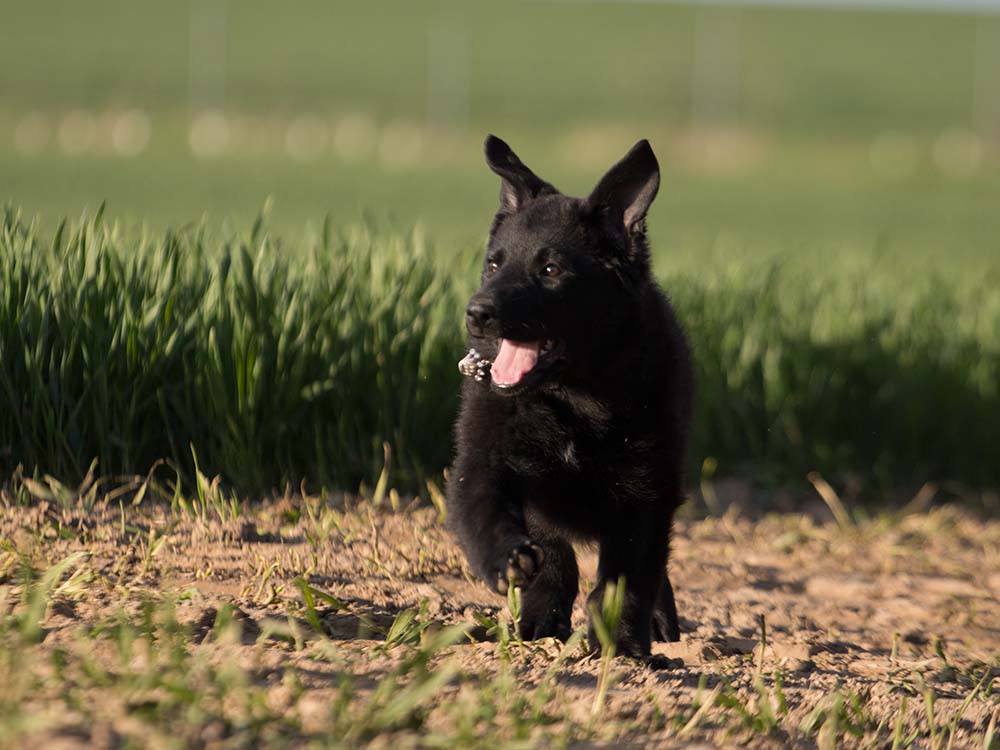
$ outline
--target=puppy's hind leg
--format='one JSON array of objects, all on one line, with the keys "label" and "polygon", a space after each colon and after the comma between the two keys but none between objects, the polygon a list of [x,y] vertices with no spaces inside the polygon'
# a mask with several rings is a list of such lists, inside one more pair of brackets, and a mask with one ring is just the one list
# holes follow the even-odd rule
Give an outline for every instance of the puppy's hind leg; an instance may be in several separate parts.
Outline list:
[{"label": "puppy's hind leg", "polygon": [[675,599],[668,573],[665,572],[657,598],[653,613],[652,632],[653,638],[660,641],[675,642],[680,640],[680,631]]}]

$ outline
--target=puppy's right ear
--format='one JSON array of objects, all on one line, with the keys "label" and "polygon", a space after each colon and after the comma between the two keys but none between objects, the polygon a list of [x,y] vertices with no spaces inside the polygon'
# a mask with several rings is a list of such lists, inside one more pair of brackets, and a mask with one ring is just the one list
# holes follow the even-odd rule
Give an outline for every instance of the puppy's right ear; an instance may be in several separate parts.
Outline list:
[{"label": "puppy's right ear", "polygon": [[493,135],[488,135],[484,145],[486,161],[491,170],[501,177],[500,204],[500,213],[513,214],[533,198],[546,194],[555,194],[559,192],[550,184],[541,179],[522,163],[506,142]]},{"label": "puppy's right ear", "polygon": [[614,222],[628,234],[644,232],[644,222],[647,211],[658,191],[660,180],[659,166],[648,140],[642,140],[635,144],[631,150],[604,175],[587,200],[592,209],[608,211]]}]

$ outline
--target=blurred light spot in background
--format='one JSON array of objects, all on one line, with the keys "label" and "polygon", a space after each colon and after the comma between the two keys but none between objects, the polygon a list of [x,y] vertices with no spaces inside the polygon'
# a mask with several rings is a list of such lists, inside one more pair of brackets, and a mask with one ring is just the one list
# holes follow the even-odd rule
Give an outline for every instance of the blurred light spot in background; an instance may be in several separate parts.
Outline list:
[{"label": "blurred light spot in background", "polygon": [[711,174],[718,176],[730,176],[749,172],[764,162],[768,155],[767,145],[760,135],[732,127],[702,125],[682,131],[674,140],[670,158],[691,172]]},{"label": "blurred light spot in background", "polygon": [[226,117],[226,122],[228,130],[228,146],[231,152],[239,151],[241,155],[251,157],[271,150],[271,145],[267,143],[265,129],[257,126],[257,120],[245,114],[231,114]]},{"label": "blurred light spot in background", "polygon": [[326,124],[324,120],[314,115],[304,115],[296,118],[288,125],[285,136],[285,148],[289,156],[298,161],[306,161],[320,156],[327,147],[328,135]]},{"label": "blurred light spot in background", "polygon": [[869,162],[874,172],[880,177],[894,179],[903,178],[911,175],[915,171],[917,162],[917,148],[914,138],[906,134],[895,132],[887,132],[879,135],[873,139],[869,151]]},{"label": "blurred light spot in background", "polygon": [[[625,151],[636,139],[629,129],[621,126],[601,124],[588,124],[572,128],[565,136],[559,149],[560,156],[564,162],[588,169],[596,170],[605,169],[608,164],[613,164],[624,155]],[[645,133],[653,143],[654,151],[657,145],[653,133]]]},{"label": "blurred light spot in background", "polygon": [[202,158],[208,158],[221,155],[228,148],[230,140],[230,130],[225,116],[219,110],[207,110],[196,115],[191,124],[189,139],[191,149],[195,156]]},{"label": "blurred light spot in background", "polygon": [[22,155],[35,155],[41,152],[48,146],[51,136],[51,126],[48,119],[44,114],[37,112],[29,112],[19,119],[15,128],[14,137],[14,144],[17,152]]},{"label": "blurred light spot in background", "polygon": [[411,120],[399,119],[388,124],[383,130],[379,145],[379,157],[386,166],[403,166],[413,164],[419,160],[423,149],[423,135],[419,126]]},{"label": "blurred light spot in background", "polygon": [[953,129],[943,132],[936,140],[933,147],[933,158],[935,163],[943,173],[955,177],[966,177],[971,175],[979,169],[983,156],[983,149],[982,142],[978,136],[966,130]]},{"label": "blurred light spot in background", "polygon": [[376,124],[370,116],[364,113],[353,113],[346,116],[336,125],[333,138],[333,144],[338,156],[346,160],[354,160],[366,157],[371,154],[375,146],[378,136]]},{"label": "blurred light spot in background", "polygon": [[118,116],[113,123],[111,133],[111,144],[115,153],[121,156],[132,157],[139,155],[146,149],[150,142],[152,129],[150,119],[147,114],[140,110],[129,110]]},{"label": "blurred light spot in background", "polygon": [[65,153],[72,156],[82,155],[93,149],[96,141],[97,127],[94,116],[83,110],[75,110],[65,115],[58,126],[57,139],[60,149]]},{"label": "blurred light spot in background", "polygon": [[283,151],[285,144],[285,140],[288,128],[288,121],[281,115],[270,115],[262,117],[251,115],[243,118],[244,127],[237,132],[231,129],[231,135],[230,144],[232,148],[240,147],[242,156],[251,151],[270,154]]}]

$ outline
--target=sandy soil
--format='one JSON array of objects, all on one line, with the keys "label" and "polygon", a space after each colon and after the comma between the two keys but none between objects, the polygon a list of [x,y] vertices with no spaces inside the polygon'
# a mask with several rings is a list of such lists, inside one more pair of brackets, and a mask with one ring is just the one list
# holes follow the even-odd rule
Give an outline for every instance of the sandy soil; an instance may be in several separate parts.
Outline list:
[{"label": "sandy soil", "polygon": [[[1000,523],[984,522],[947,507],[924,513],[843,526],[789,514],[750,521],[735,515],[678,523],[671,567],[683,631],[681,643],[655,645],[654,652],[672,660],[668,669],[655,670],[625,659],[614,660],[606,706],[592,714],[602,661],[577,647],[553,668],[559,643],[499,644],[478,625],[471,640],[432,655],[429,669],[455,664],[458,675],[435,688],[417,727],[362,733],[351,744],[399,745],[452,734],[460,706],[496,702],[498,715],[472,721],[465,735],[498,741],[649,747],[746,744],[752,747],[891,747],[897,720],[908,746],[933,748],[955,714],[952,747],[980,747],[1000,706],[1000,635]],[[80,648],[83,627],[99,663],[109,647],[92,629],[127,613],[138,616],[143,600],[174,600],[193,649],[212,648],[207,636],[221,608],[231,605],[244,633],[235,653],[273,704],[297,717],[290,736],[310,741],[324,728],[346,673],[354,675],[358,706],[414,646],[384,647],[385,634],[400,611],[417,608],[425,642],[439,625],[507,617],[506,603],[470,576],[461,554],[432,507],[391,510],[369,504],[285,498],[242,509],[224,522],[211,507],[202,518],[148,502],[133,509],[115,502],[67,509],[49,502],[0,506],[0,614],[18,612],[18,559],[41,569],[79,550],[78,575],[55,591],[45,613],[39,654]],[[24,700],[23,710],[45,717],[43,725],[21,731],[18,747],[121,747],[147,736],[131,724],[129,701],[108,695],[98,708],[69,710],[59,701],[64,685],[54,677]],[[503,718],[514,693],[532,694],[551,678],[545,720],[519,728]],[[297,579],[340,601],[315,605],[325,635],[314,632]],[[582,550],[582,591],[594,584],[595,554]],[[233,746],[195,732],[184,745]],[[932,729],[923,693],[935,695]],[[586,624],[581,593],[573,624]],[[298,688],[288,691],[288,668],[294,667]],[[294,632],[283,640],[270,634],[279,626]],[[778,709],[769,724],[764,700]]]}]

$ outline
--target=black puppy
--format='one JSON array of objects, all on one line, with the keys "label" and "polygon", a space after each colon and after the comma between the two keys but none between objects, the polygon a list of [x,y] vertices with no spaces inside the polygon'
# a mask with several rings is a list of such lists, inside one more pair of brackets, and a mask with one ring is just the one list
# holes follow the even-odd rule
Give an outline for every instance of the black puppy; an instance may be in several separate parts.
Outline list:
[{"label": "black puppy", "polygon": [[466,323],[473,349],[459,367],[466,375],[457,427],[457,454],[448,485],[449,518],[474,570],[502,595],[512,584],[523,587],[521,633],[526,638],[569,635],[571,609],[578,590],[578,570],[571,540],[595,541],[600,544],[598,582],[589,599],[600,603],[606,583],[626,579],[625,604],[618,637],[619,652],[634,656],[649,655],[651,639],[679,640],[676,606],[666,569],[673,514],[682,501],[682,470],[692,411],[693,377],[687,341],[670,305],[652,277],[644,217],[659,188],[659,167],[648,141],[641,141],[603,177],[586,200],[565,196],[526,167],[503,141],[491,135],[484,144],[487,163],[501,179],[500,206],[492,224],[480,287],[467,306]]}]

